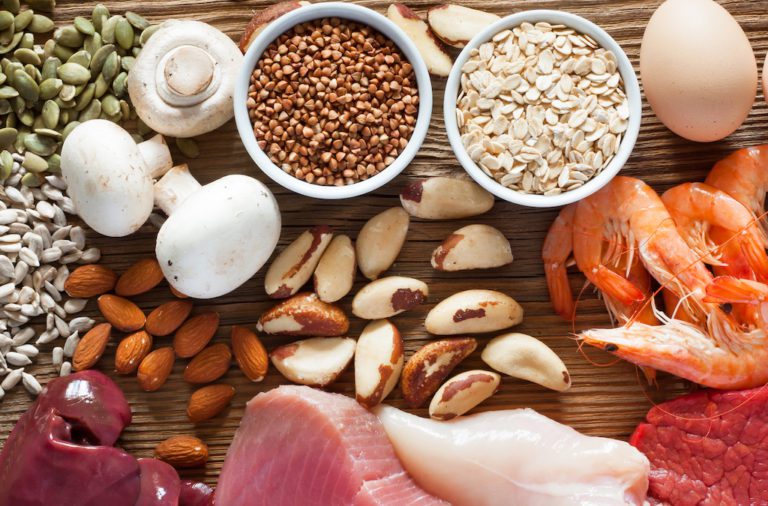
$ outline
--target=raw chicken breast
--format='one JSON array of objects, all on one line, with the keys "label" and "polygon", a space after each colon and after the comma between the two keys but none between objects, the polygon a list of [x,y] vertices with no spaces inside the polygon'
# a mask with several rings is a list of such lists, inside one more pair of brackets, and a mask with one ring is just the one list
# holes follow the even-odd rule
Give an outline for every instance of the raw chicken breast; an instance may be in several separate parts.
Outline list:
[{"label": "raw chicken breast", "polygon": [[649,462],[641,453],[625,442],[583,435],[571,428],[549,419],[530,409],[508,410],[482,413],[441,422],[418,417],[389,406],[380,406],[374,412],[378,415],[404,466],[419,485],[429,492],[450,501],[454,506],[550,506],[643,504],[648,486]]},{"label": "raw chicken breast", "polygon": [[283,386],[265,393],[259,394],[250,401],[226,458],[216,491],[214,504],[229,506],[300,506],[406,505],[422,506],[447,504],[421,490],[403,469],[378,419],[350,398],[302,386]]}]

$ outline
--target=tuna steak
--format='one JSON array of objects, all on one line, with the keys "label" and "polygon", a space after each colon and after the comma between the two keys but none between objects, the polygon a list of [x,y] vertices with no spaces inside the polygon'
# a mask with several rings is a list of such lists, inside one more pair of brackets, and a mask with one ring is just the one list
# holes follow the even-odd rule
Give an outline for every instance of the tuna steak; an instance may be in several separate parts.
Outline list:
[{"label": "tuna steak", "polygon": [[768,389],[760,388],[751,390],[722,392],[710,390],[690,394],[652,408],[647,415],[647,422],[638,426],[630,441],[650,459],[651,466],[649,495],[659,502],[679,506],[694,506],[768,504],[768,394]]},{"label": "tuna steak", "polygon": [[378,419],[350,398],[301,386],[282,386],[269,392],[257,395],[250,401],[226,458],[216,491],[215,504],[230,506],[269,506],[440,505],[448,504],[422,491],[403,469]]}]

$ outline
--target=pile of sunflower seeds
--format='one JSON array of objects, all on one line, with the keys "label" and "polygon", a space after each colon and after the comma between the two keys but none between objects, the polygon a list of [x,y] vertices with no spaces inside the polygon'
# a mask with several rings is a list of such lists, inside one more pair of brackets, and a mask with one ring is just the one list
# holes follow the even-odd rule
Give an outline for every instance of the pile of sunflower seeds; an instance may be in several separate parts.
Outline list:
[{"label": "pile of sunflower seeds", "polygon": [[565,26],[543,23],[524,23],[514,29],[502,31],[473,51],[462,68],[461,91],[457,101],[456,115],[462,141],[469,155],[485,173],[504,186],[525,193],[555,195],[578,188],[602,171],[611,161],[619,149],[623,135],[628,127],[629,107],[614,53],[601,47],[590,37]]},{"label": "pile of sunflower seeds", "polygon": [[[85,308],[87,300],[68,298],[64,292],[64,284],[69,275],[71,265],[93,263],[100,259],[100,251],[96,248],[86,248],[86,237],[82,227],[68,225],[66,213],[74,214],[72,200],[65,195],[66,185],[59,175],[47,175],[39,187],[31,188],[20,183],[27,173],[24,157],[6,152],[0,153],[0,167],[10,163],[9,175],[0,189],[0,340],[0,397],[20,383],[34,396],[42,390],[37,378],[24,370],[39,354],[38,346],[64,338],[64,344],[53,349],[53,362],[62,376],[71,372],[71,358],[82,334],[93,326],[94,322],[91,318],[74,316]],[[45,317],[45,325],[38,330],[32,324],[35,319]]]}]

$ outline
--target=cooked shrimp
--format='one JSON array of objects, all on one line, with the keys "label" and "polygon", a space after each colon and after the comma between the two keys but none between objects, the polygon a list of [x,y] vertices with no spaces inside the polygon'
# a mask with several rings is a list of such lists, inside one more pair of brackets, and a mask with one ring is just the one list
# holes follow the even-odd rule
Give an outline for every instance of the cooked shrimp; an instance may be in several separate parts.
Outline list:
[{"label": "cooked shrimp", "polygon": [[[727,193],[746,207],[751,213],[755,221],[765,213],[765,201],[768,190],[768,145],[762,145],[737,151],[715,164],[704,182]],[[768,246],[768,224],[763,220],[759,220],[763,232],[762,237],[764,246]]]},{"label": "cooked shrimp", "polygon": [[731,248],[727,249],[728,259],[724,259],[721,247],[732,242],[736,242],[746,262],[759,279],[768,279],[768,257],[762,243],[761,231],[749,211],[738,201],[723,191],[703,183],[685,183],[672,188],[664,193],[661,198],[674,220],[680,234],[693,251],[697,253],[704,262],[716,266],[727,266],[729,262],[736,262],[739,266],[744,263],[738,256],[738,250]]},{"label": "cooked shrimp", "polygon": [[572,291],[569,282],[567,272],[567,263],[572,254],[573,238],[573,218],[575,214],[576,204],[572,204],[563,208],[551,226],[545,239],[542,250],[542,257],[544,264],[546,280],[552,304],[556,313],[566,320],[573,321],[575,309]]},{"label": "cooked shrimp", "polygon": [[711,284],[707,287],[707,299],[712,302],[723,304],[724,303],[741,304],[754,309],[759,319],[758,324],[764,322],[768,322],[768,285],[760,282],[728,276],[720,276],[715,278]]}]

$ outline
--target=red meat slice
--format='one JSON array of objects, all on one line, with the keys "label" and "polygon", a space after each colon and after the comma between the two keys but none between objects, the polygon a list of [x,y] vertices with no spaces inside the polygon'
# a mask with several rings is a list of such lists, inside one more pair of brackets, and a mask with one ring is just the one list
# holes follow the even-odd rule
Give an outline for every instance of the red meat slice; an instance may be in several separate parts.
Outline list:
[{"label": "red meat slice", "polygon": [[757,389],[725,392],[710,390],[687,395],[652,408],[647,415],[647,423],[640,424],[629,441],[646,455],[651,463],[649,496],[664,504],[679,506],[715,506],[768,504],[768,388],[762,387]]}]

